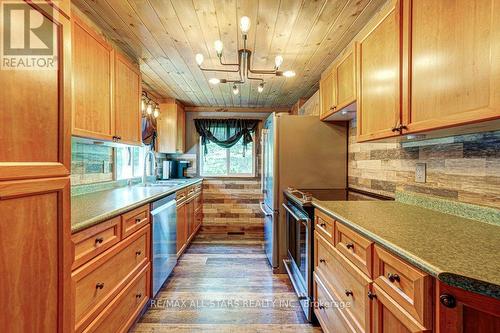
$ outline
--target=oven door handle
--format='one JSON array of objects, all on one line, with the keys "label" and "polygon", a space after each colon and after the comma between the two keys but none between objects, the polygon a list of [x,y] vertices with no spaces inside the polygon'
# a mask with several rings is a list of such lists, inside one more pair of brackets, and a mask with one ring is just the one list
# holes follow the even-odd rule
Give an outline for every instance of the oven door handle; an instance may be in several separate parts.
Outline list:
[{"label": "oven door handle", "polygon": [[289,214],[297,221],[301,221],[308,222],[309,220],[309,218],[305,216],[303,217],[299,217],[296,213],[292,211],[290,207],[284,203],[282,205]]},{"label": "oven door handle", "polygon": [[264,215],[266,216],[270,216],[274,215],[271,213],[269,213],[264,209],[263,204],[264,206],[264,202],[259,202],[260,208]]}]

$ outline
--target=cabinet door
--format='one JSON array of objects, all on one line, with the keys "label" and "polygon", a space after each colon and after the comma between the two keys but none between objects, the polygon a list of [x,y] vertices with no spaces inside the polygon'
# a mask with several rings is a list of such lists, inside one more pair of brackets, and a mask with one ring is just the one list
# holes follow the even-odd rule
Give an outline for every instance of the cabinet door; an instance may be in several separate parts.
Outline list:
[{"label": "cabinet door", "polygon": [[408,132],[417,132],[492,119],[500,117],[500,22],[498,18],[500,10],[500,1],[467,0],[447,1],[419,0],[404,0],[405,36],[411,47],[405,47],[405,58],[406,78],[409,82],[405,98],[409,103],[404,112],[404,123],[408,128]]},{"label": "cabinet door", "polygon": [[4,305],[0,314],[0,332],[57,332],[62,333],[71,331],[71,293],[69,283],[69,273],[71,269],[72,251],[70,240],[70,189],[69,177],[38,180],[10,181],[0,182],[0,250],[0,297]]},{"label": "cabinet door", "polygon": [[320,80],[320,118],[322,119],[333,112],[336,101],[335,102],[336,97],[334,83],[335,76],[335,72],[333,69],[327,76]]},{"label": "cabinet door", "polygon": [[116,129],[115,134],[120,142],[129,144],[138,145],[142,145],[141,134],[141,113],[140,109],[141,93],[141,75],[137,66],[133,64],[121,54],[116,53],[115,62],[115,120]]},{"label": "cabinet door", "polygon": [[72,134],[79,136],[97,139],[111,140],[115,132],[115,126],[113,88],[114,53],[112,47],[95,32],[77,17],[73,16],[73,119]]},{"label": "cabinet door", "polygon": [[400,4],[398,0],[393,9],[358,43],[357,50],[359,68],[358,72],[357,129],[358,142],[400,135],[398,131],[393,131],[400,121],[401,100],[400,87],[400,30],[401,26],[400,13]]},{"label": "cabinet door", "polygon": [[194,205],[194,200],[191,200],[186,204],[187,208],[187,222],[188,238],[190,238],[193,234],[195,227]]},{"label": "cabinet door", "polygon": [[185,113],[184,109],[181,105],[177,104],[177,131],[176,152],[179,153],[184,153],[185,151]]},{"label": "cabinet door", "polygon": [[426,328],[421,325],[405,311],[402,307],[375,284],[373,284],[374,293],[375,297],[372,299],[373,309],[373,333],[409,333],[428,332],[432,331],[432,328]]},{"label": "cabinet door", "polygon": [[441,283],[439,283],[436,292],[436,308],[437,323],[440,333],[452,333],[456,332],[467,333],[473,333],[477,332],[486,333],[493,333],[500,332],[500,300],[470,292]]},{"label": "cabinet door", "polygon": [[350,51],[341,59],[336,67],[336,97],[337,101],[336,106],[336,110],[340,110],[356,101],[356,82],[355,78],[356,74],[355,67],[355,60],[354,51]]},{"label": "cabinet door", "polygon": [[183,204],[177,208],[177,251],[178,255],[179,255],[185,245],[187,238],[187,227],[186,222],[187,224],[186,213],[186,206],[187,205]]},{"label": "cabinet door", "polygon": [[[57,57],[52,66],[38,68],[32,67],[25,69],[9,69],[6,63],[0,71],[0,80],[1,84],[0,95],[0,180],[65,176],[70,174],[70,141],[69,130],[71,114],[71,25],[68,19],[54,11],[49,5],[31,4],[21,2],[13,4],[18,11],[23,10],[29,13],[33,19],[40,19],[44,22],[38,30],[43,28],[42,35],[53,35],[52,43],[53,55],[45,55],[40,58],[51,60]],[[25,34],[21,29],[24,25],[14,25],[11,29],[11,35]],[[2,61],[6,61],[10,58],[5,57]]]}]

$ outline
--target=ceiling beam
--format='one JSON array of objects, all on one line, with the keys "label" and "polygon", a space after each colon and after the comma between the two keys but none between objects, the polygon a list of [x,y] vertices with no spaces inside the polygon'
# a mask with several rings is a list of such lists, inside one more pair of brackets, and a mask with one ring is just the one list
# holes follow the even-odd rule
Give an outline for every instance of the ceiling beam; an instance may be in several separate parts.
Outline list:
[{"label": "ceiling beam", "polygon": [[230,112],[253,113],[262,113],[283,112],[289,112],[290,109],[285,107],[244,107],[227,107],[205,106],[186,106],[185,109],[186,112]]}]

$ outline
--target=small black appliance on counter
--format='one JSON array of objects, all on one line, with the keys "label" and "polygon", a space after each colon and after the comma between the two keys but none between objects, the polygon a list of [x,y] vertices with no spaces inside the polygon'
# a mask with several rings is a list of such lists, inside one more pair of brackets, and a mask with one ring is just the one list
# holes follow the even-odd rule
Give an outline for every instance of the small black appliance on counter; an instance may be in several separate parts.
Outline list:
[{"label": "small black appliance on counter", "polygon": [[187,178],[186,175],[186,171],[189,166],[190,162],[186,161],[181,161],[173,160],[171,161],[170,162],[170,173],[169,178],[176,179],[180,179]]}]

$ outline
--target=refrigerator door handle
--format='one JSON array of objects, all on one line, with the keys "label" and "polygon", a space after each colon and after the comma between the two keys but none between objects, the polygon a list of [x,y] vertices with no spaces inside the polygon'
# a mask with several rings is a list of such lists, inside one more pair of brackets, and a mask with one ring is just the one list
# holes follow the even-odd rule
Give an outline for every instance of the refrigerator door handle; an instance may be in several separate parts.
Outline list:
[{"label": "refrigerator door handle", "polygon": [[268,213],[265,209],[263,205],[264,205],[264,202],[259,202],[260,208],[264,215],[266,216],[270,216],[274,215],[272,213]]},{"label": "refrigerator door handle", "polygon": [[265,142],[267,133],[267,129],[263,129],[262,131],[261,144],[261,193],[264,193],[264,182],[265,178],[264,174],[265,168],[264,164],[265,162]]}]

